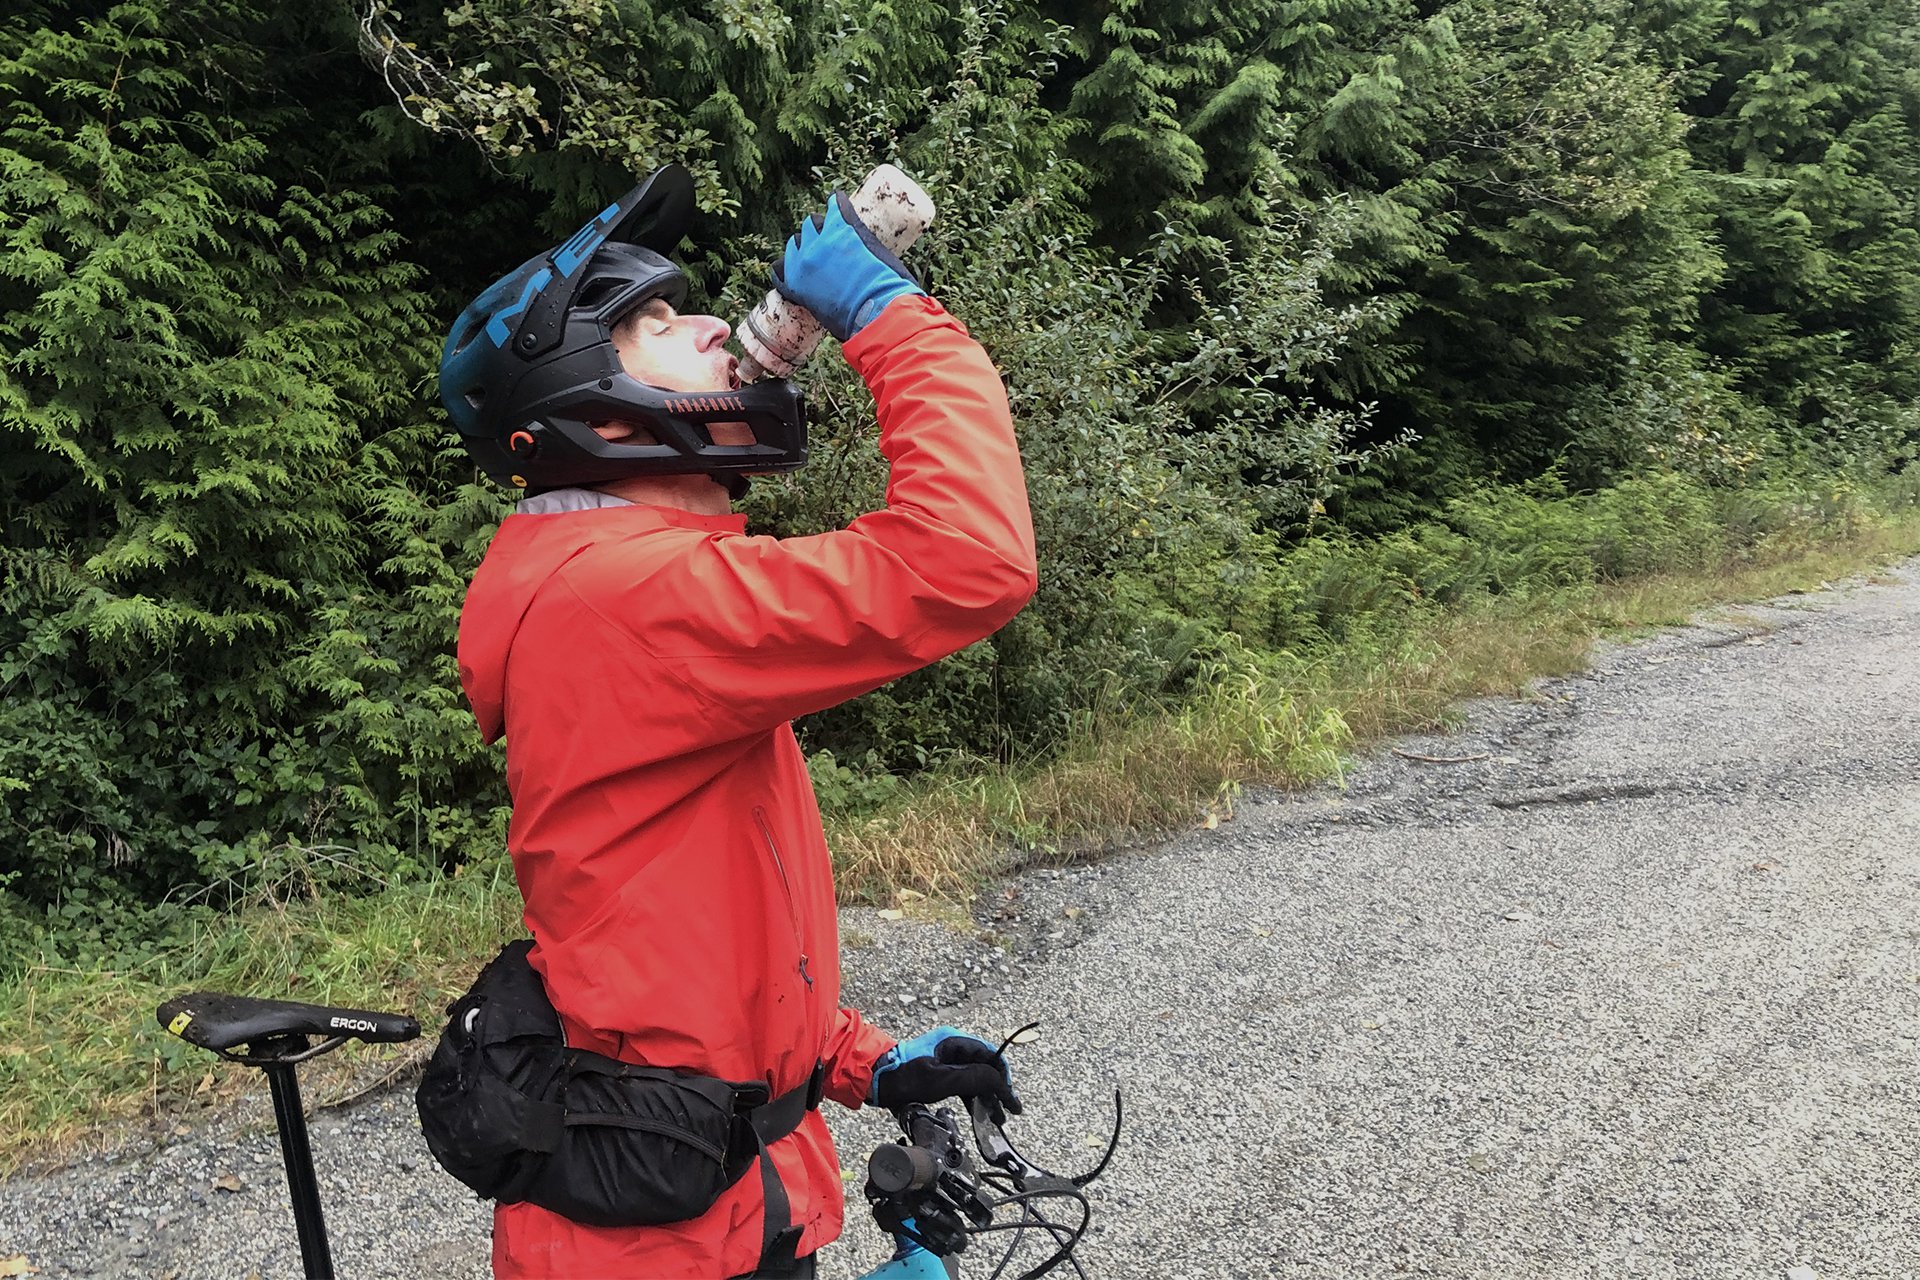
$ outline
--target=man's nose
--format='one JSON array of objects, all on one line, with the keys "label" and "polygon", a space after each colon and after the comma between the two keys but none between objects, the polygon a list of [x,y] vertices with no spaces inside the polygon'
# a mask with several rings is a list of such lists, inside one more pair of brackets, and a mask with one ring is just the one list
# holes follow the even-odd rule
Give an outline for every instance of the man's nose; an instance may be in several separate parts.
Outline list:
[{"label": "man's nose", "polygon": [[725,342],[731,332],[730,324],[715,316],[700,316],[697,334],[697,348],[702,351],[707,351]]}]

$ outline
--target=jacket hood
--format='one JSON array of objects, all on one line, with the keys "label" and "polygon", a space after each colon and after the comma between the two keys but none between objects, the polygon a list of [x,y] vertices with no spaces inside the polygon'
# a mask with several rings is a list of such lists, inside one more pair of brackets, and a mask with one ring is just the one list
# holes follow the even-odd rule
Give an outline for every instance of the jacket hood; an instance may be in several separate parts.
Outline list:
[{"label": "jacket hood", "polygon": [[582,528],[579,518],[557,515],[512,515],[502,522],[469,588],[462,611],[457,650],[460,680],[486,742],[496,742],[505,731],[506,674],[509,651],[530,605],[560,567],[592,543],[591,531]]},{"label": "jacket hood", "polygon": [[713,531],[742,532],[746,524],[744,515],[702,516],[669,508],[635,505],[584,490],[561,490],[522,502],[519,512],[504,519],[470,585],[462,611],[457,650],[460,679],[486,743],[496,742],[506,732],[507,670],[512,646],[531,605],[543,590],[550,589],[563,566],[596,545],[671,525]]}]

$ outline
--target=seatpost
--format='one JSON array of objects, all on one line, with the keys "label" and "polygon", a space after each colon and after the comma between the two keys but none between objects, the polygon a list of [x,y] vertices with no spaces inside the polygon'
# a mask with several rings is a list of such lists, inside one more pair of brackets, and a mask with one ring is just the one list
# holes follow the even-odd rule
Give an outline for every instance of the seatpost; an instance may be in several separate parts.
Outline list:
[{"label": "seatpost", "polygon": [[[290,1061],[262,1065],[270,1088],[306,1280],[335,1280],[295,1067]],[[308,1048],[307,1036],[274,1037],[272,1042],[254,1046],[256,1052],[297,1054]]]}]

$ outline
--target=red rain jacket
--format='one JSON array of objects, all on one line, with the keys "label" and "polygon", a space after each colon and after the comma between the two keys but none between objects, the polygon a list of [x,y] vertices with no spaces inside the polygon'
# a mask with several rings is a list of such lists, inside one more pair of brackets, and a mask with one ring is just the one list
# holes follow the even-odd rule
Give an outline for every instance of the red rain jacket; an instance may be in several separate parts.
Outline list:
[{"label": "red rain jacket", "polygon": [[[840,703],[994,633],[1034,591],[1036,551],[1005,391],[984,351],[934,300],[899,298],[843,349],[876,398],[881,449],[892,466],[886,506],[835,533],[784,539],[744,534],[744,519],[639,505],[509,517],[501,524],[466,598],[457,648],[462,682],[487,740],[505,736],[513,814],[509,843],[535,947],[532,954],[571,1043],[630,1061],[738,1080],[766,1079],[776,1096],[804,1084],[817,1059],[826,1063],[825,1096],[852,1108],[865,1099],[874,1062],[894,1041],[840,1005],[836,903],[820,815],[790,719]],[[758,1266],[762,1224],[762,1180],[750,1171],[703,1218],[662,1227],[594,1229],[525,1203],[496,1208],[493,1265],[497,1277],[731,1278]],[[839,1235],[844,1207],[839,1166],[825,1123],[816,1112],[771,1150],[808,1255]]]}]

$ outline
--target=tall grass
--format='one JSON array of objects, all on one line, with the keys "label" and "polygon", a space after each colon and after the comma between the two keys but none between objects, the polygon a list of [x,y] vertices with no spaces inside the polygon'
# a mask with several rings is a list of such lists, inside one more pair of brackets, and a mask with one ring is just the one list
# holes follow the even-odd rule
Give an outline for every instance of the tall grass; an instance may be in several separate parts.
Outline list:
[{"label": "tall grass", "polygon": [[1600,636],[1683,622],[1706,606],[1773,597],[1920,552],[1920,515],[1849,520],[1819,536],[1802,529],[1711,562],[1619,580],[1578,583],[1516,597],[1482,594],[1455,606],[1407,611],[1398,626],[1382,626],[1304,656],[1254,657],[1217,665],[1184,704],[1143,714],[1090,713],[1052,760],[1004,766],[974,759],[919,780],[878,812],[829,823],[843,898],[888,902],[903,888],[939,896],[965,895],[985,877],[1022,861],[1069,860],[1197,821],[1229,807],[1243,783],[1295,786],[1339,775],[1351,749],[1403,732],[1435,728],[1464,698],[1521,692],[1532,680],[1577,671]]},{"label": "tall grass", "polygon": [[[90,956],[76,951],[70,940],[12,912],[0,915],[15,940],[0,971],[0,1172],[71,1149],[109,1123],[178,1115],[258,1084],[252,1070],[227,1065],[163,1032],[153,1013],[165,998],[195,989],[228,990],[347,1006],[414,1011],[427,1023],[518,926],[520,902],[506,860],[498,857],[462,868],[460,874],[381,887],[363,895],[301,892],[313,852],[294,847],[278,850],[266,877],[247,887],[233,908],[163,906],[143,928],[155,939]],[[309,1097],[323,1102],[409,1050],[352,1045],[303,1069]],[[139,936],[143,922],[120,921],[120,936]]]}]

